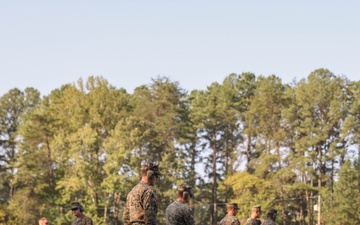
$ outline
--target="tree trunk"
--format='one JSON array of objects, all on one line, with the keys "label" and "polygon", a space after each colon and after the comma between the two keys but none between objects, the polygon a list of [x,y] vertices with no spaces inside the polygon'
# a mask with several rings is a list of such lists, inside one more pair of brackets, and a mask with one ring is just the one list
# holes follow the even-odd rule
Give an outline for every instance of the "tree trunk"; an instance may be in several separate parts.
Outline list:
[{"label": "tree trunk", "polygon": [[213,206],[212,219],[211,224],[215,225],[217,220],[217,187],[216,174],[217,168],[216,164],[217,160],[216,161],[217,147],[215,143],[216,141],[216,134],[213,134],[213,138],[212,139],[214,143],[212,147],[213,148],[212,167],[213,176],[212,177],[212,198]]},{"label": "tree trunk", "polygon": [[247,142],[246,150],[247,160],[247,172],[251,172],[251,167],[250,169],[248,165],[251,160],[251,136],[249,135]]},{"label": "tree trunk", "polygon": [[321,146],[318,146],[318,158],[319,162],[318,169],[318,188],[319,188],[318,192],[318,196],[317,211],[318,209],[317,218],[317,225],[321,225],[321,201],[320,192],[322,184],[322,180],[321,182],[322,176],[322,155]]},{"label": "tree trunk", "polygon": [[[284,197],[284,193],[283,186],[284,185],[281,185],[280,190],[280,197],[282,201],[281,202],[281,207],[282,215],[285,215]],[[276,144],[276,149],[277,155],[281,156],[280,151],[280,144],[278,141]],[[280,158],[278,162],[279,166],[279,170],[280,169],[284,168],[282,166],[281,160]],[[286,216],[284,216],[283,219],[283,224],[286,225]],[[281,184],[282,184],[283,184],[283,181],[282,177],[279,177]],[[269,153],[267,154],[270,154],[270,150]]]},{"label": "tree trunk", "polygon": [[305,221],[303,209],[304,208],[300,207],[300,225],[305,225],[305,222],[303,221]]},{"label": "tree trunk", "polygon": [[[216,188],[217,190],[216,179],[216,162],[217,161],[213,162],[213,171],[212,184],[213,204],[213,209],[212,224],[215,225],[217,220],[217,193]],[[213,161],[214,160],[216,160],[216,157],[214,153]]]},{"label": "tree trunk", "polygon": [[119,218],[119,207],[120,199],[120,195],[115,192],[114,193],[114,208],[113,219],[113,223],[114,225],[118,225],[119,223],[118,216]]},{"label": "tree trunk", "polygon": [[[305,193],[305,197],[306,201],[307,211],[309,213],[307,213],[309,221],[309,224],[312,225],[313,225],[313,203],[312,205],[313,197],[313,192],[311,191],[306,190]],[[306,177],[306,175],[304,175],[304,183],[307,184]],[[303,220],[304,224],[305,222],[305,217]],[[311,184],[313,183],[311,178]]]}]

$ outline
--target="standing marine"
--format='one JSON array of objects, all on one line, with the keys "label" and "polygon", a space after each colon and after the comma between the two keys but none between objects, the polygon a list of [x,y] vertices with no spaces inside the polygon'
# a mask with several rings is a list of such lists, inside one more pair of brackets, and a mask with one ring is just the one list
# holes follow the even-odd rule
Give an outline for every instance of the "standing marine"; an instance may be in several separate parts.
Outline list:
[{"label": "standing marine", "polygon": [[236,215],[238,212],[239,208],[237,203],[228,203],[230,204],[226,204],[227,210],[227,215],[220,221],[219,225],[240,225],[240,222],[236,216]]},{"label": "standing marine", "polygon": [[277,216],[277,210],[273,209],[270,209],[267,213],[267,219],[264,220],[262,224],[263,225],[275,225],[275,221]]},{"label": "standing marine", "polygon": [[260,218],[261,214],[261,206],[253,206],[252,209],[251,213],[251,217],[247,219],[246,223],[244,224],[247,225],[261,225],[261,222],[259,218]]},{"label": "standing marine", "polygon": [[166,225],[195,225],[194,216],[193,218],[193,213],[189,207],[185,204],[190,202],[191,198],[193,198],[193,194],[191,189],[192,187],[185,184],[179,186],[177,193],[178,198],[166,208]]},{"label": "standing marine", "polygon": [[78,202],[75,202],[71,204],[71,207],[72,213],[76,218],[77,219],[72,222],[72,225],[93,225],[93,222],[91,218],[87,216],[86,217],[83,213],[85,210],[83,206]]},{"label": "standing marine", "polygon": [[158,178],[162,175],[159,170],[159,164],[155,164],[151,162],[147,162],[142,166],[141,173],[141,179],[137,185],[133,188],[127,196],[125,208],[123,213],[124,225],[158,225],[157,218],[158,206],[156,200],[156,193],[152,186],[154,186]]}]

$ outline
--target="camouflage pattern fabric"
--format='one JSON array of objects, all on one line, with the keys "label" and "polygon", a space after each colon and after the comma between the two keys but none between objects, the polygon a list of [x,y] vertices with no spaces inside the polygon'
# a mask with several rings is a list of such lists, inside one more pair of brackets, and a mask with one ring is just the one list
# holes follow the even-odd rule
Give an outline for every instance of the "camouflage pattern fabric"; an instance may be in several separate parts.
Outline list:
[{"label": "camouflage pattern fabric", "polygon": [[256,219],[248,218],[245,224],[246,225],[261,225],[262,224],[260,220],[258,219]]},{"label": "camouflage pattern fabric", "polygon": [[265,220],[264,220],[262,224],[260,225],[276,225],[276,223],[270,219],[269,218]]},{"label": "camouflage pattern fabric", "polygon": [[79,218],[72,222],[72,225],[93,225],[93,222],[91,218],[84,215],[80,218]]},{"label": "camouflage pattern fabric", "polygon": [[220,221],[219,225],[240,225],[240,222],[236,216],[228,215],[227,215]]},{"label": "camouflage pattern fabric", "polygon": [[156,201],[156,193],[149,184],[142,181],[140,181],[130,192],[127,197],[126,203],[123,215],[124,225],[136,224],[157,225],[157,219],[156,219],[158,208]]},{"label": "camouflage pattern fabric", "polygon": [[178,200],[176,200],[176,201],[172,203],[167,207],[166,212],[166,225],[195,225],[193,214],[189,207],[184,203]]}]

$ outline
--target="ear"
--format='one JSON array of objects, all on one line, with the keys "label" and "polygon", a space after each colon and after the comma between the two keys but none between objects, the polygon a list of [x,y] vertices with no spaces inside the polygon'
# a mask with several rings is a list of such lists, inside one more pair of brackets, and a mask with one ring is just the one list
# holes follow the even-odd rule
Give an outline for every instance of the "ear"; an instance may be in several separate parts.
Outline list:
[{"label": "ear", "polygon": [[184,191],[183,193],[183,197],[186,201],[187,200],[190,198],[190,194],[188,192]]},{"label": "ear", "polygon": [[152,170],[148,170],[147,173],[147,177],[149,180],[152,179],[153,175],[154,177],[154,172]]}]

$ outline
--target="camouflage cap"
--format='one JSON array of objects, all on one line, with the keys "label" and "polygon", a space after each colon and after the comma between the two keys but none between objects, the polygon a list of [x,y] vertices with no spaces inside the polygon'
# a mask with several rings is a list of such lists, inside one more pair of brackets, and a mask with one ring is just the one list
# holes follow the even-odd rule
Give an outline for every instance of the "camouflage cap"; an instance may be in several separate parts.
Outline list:
[{"label": "camouflage cap", "polygon": [[80,209],[78,208],[83,209],[83,206],[78,202],[73,202],[71,205],[71,209]]},{"label": "camouflage cap", "polygon": [[227,203],[226,206],[228,208],[235,208],[233,209],[238,210],[241,208],[239,208],[237,203]]},{"label": "camouflage cap", "polygon": [[146,171],[150,170],[154,172],[155,176],[157,176],[157,177],[162,175],[162,174],[159,170],[159,163],[155,163],[157,164],[151,162],[147,162],[142,165],[142,169],[140,170],[145,171]]},{"label": "camouflage cap", "polygon": [[267,215],[269,215],[276,216],[277,214],[277,210],[273,209],[271,209],[267,211]]},{"label": "camouflage cap", "polygon": [[260,211],[261,213],[261,206],[253,206],[252,209],[255,210],[255,209]]}]

